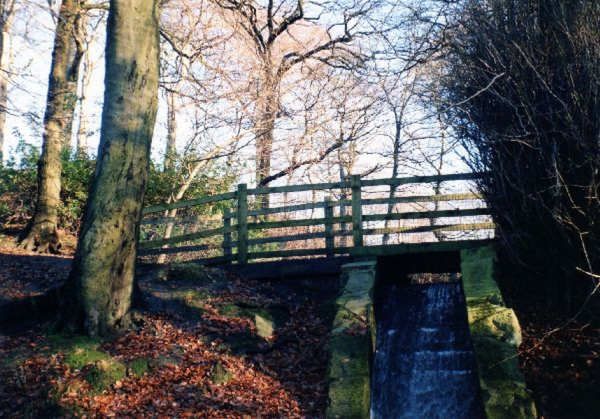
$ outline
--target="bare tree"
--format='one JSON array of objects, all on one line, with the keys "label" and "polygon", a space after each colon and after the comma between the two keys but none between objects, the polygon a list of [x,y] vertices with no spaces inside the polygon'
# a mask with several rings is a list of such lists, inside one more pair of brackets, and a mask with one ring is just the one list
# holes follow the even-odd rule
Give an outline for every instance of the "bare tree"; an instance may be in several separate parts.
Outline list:
[{"label": "bare tree", "polygon": [[[391,133],[392,147],[392,158],[391,178],[398,177],[403,161],[412,150],[406,150],[406,146],[413,140],[410,138],[403,138],[403,133],[409,123],[406,119],[406,114],[414,97],[418,76],[416,73],[407,72],[398,74],[384,75],[381,85],[385,105],[391,113],[393,125]],[[391,202],[396,195],[397,185],[391,185],[388,197],[390,200],[387,210],[388,215],[392,213],[395,205]],[[387,232],[382,238],[384,245],[389,243],[390,236]],[[386,229],[391,226],[391,220],[386,219],[385,224]]]},{"label": "bare tree", "polygon": [[[256,141],[256,184],[265,187],[271,180],[271,164],[276,123],[277,119],[282,116],[282,89],[284,78],[288,77],[292,69],[312,61],[322,63],[340,68],[352,68],[362,63],[368,58],[364,51],[355,43],[358,39],[376,31],[367,29],[363,24],[371,12],[379,6],[379,2],[358,1],[346,7],[340,3],[318,2],[305,5],[304,1],[269,1],[265,4],[256,1],[234,0],[215,0],[215,2],[233,18],[233,24],[240,29],[238,36],[244,36],[249,43],[257,61],[257,75],[252,81],[256,94],[253,122]],[[327,19],[332,19],[329,23],[324,23]],[[269,205],[266,201],[261,205]]]}]

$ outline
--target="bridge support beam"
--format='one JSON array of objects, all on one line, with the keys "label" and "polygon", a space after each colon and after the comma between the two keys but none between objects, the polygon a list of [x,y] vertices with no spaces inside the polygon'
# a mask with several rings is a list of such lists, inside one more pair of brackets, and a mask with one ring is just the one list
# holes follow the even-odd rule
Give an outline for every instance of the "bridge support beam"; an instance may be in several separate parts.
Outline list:
[{"label": "bridge support beam", "polygon": [[340,296],[336,302],[337,310],[330,343],[330,356],[328,368],[329,388],[329,396],[326,416],[330,418],[368,418],[370,407],[370,360],[374,349],[375,335],[375,326],[373,308],[373,288],[375,283],[376,269],[376,261],[365,261],[347,264],[342,266],[342,278],[344,286]]},{"label": "bridge support beam", "polygon": [[467,302],[468,319],[478,366],[478,372],[487,419],[512,418],[516,419],[535,418],[536,414],[534,403],[525,390],[525,379],[519,370],[517,350],[521,342],[521,330],[515,312],[505,305],[499,289],[494,278],[496,255],[492,246],[461,251],[461,266],[463,286]]}]

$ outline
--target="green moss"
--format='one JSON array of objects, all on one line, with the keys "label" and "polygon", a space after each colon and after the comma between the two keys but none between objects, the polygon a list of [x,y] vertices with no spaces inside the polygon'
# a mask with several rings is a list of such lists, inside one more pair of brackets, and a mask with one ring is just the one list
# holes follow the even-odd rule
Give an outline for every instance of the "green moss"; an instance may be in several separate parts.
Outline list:
[{"label": "green moss", "polygon": [[497,304],[504,304],[501,295],[494,278],[494,269],[496,261],[496,254],[492,245],[480,248],[461,250],[461,270],[464,290],[468,300],[473,299],[491,299]]},{"label": "green moss", "polygon": [[100,392],[106,389],[111,385],[126,378],[127,367],[124,364],[113,359],[107,360],[100,360],[91,365],[85,374],[85,379],[92,387],[96,392]]},{"label": "green moss", "polygon": [[104,352],[99,351],[95,349],[86,349],[79,347],[77,347],[72,350],[66,353],[64,361],[68,365],[73,369],[81,369],[88,364],[100,361],[104,361],[112,359],[110,355]]},{"label": "green moss", "polygon": [[72,369],[76,369],[80,370],[86,365],[97,362],[111,359],[111,355],[98,349],[102,340],[96,338],[92,338],[85,336],[65,337],[61,335],[53,335],[49,337],[50,351],[54,353],[60,352],[64,352],[64,362]]},{"label": "green moss", "polygon": [[228,317],[249,317],[249,316],[246,310],[241,308],[234,304],[226,304],[219,306],[217,310],[221,315]]},{"label": "green moss", "polygon": [[253,315],[253,319],[255,324],[258,335],[264,338],[268,338],[272,336],[275,330],[276,326],[274,317],[266,310],[262,309],[254,311]]},{"label": "green moss", "polygon": [[326,418],[345,418],[343,419],[365,418],[369,418],[370,400],[370,385],[368,376],[354,376],[349,378],[339,379],[331,382],[329,388],[329,398],[326,413]]},{"label": "green moss", "polygon": [[189,290],[184,293],[184,294],[182,298],[186,303],[191,304],[195,304],[202,303],[209,297],[208,293],[204,291],[194,290]]},{"label": "green moss", "polygon": [[337,379],[346,377],[363,375],[368,376],[369,372],[369,362],[371,350],[370,346],[370,336],[366,334],[359,334],[357,335],[337,335],[332,337],[330,341],[329,377]]},{"label": "green moss", "polygon": [[138,376],[142,376],[143,375],[148,371],[150,367],[150,363],[149,359],[145,358],[139,358],[128,363],[127,366],[132,373]]},{"label": "green moss", "polygon": [[217,362],[214,368],[211,379],[212,379],[213,383],[218,384],[223,384],[227,383],[232,380],[233,376],[232,372],[228,370],[219,362]]},{"label": "green moss", "polygon": [[94,338],[86,336],[65,336],[60,334],[48,335],[48,341],[52,349],[67,349],[76,347],[87,348],[97,348],[102,341],[98,338]]}]

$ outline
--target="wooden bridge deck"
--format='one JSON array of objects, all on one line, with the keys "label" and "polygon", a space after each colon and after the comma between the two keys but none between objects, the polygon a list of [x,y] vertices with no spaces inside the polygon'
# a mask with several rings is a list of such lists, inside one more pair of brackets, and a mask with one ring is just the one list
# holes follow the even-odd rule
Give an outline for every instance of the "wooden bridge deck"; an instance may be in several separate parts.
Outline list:
[{"label": "wooden bridge deck", "polygon": [[[349,181],[250,189],[243,183],[233,192],[153,206],[145,209],[141,227],[140,256],[183,254],[185,260],[193,259],[203,264],[233,264],[243,265],[251,261],[279,260],[314,257],[333,258],[344,256],[355,258],[373,257],[416,252],[430,252],[453,251],[484,244],[493,238],[495,226],[480,194],[473,192],[477,175],[469,173],[445,175],[381,179],[363,179],[353,175]],[[268,195],[272,206],[267,208],[261,207],[260,195]]]}]

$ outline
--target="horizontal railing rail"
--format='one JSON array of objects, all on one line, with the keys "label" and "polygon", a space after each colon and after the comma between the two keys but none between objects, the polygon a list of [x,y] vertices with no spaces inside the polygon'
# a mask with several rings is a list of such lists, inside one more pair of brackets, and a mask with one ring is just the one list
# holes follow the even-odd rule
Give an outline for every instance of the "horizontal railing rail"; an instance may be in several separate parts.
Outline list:
[{"label": "horizontal railing rail", "polygon": [[[144,209],[141,225],[143,239],[139,245],[139,255],[146,256],[198,252],[204,263],[246,263],[250,260],[294,257],[346,255],[353,248],[373,245],[373,238],[381,235],[385,245],[392,236],[424,234],[432,240],[466,240],[479,239],[493,235],[495,227],[481,194],[462,191],[441,193],[440,185],[450,182],[478,180],[479,174],[467,173],[382,179],[362,179],[358,176],[352,176],[349,181],[247,189],[246,184],[239,184],[237,191],[193,199],[150,206]],[[325,194],[325,199],[263,208],[254,206],[264,201],[259,196],[279,194],[300,194],[309,192]],[[401,185],[435,184],[434,194],[417,194],[397,191]],[[286,245],[306,241],[304,248],[287,249]],[[202,213],[205,208],[220,208],[218,214]],[[175,215],[178,210],[187,210],[183,217]],[[325,247],[315,247],[315,243],[324,241]],[[256,203],[249,202],[249,197],[256,197]],[[289,218],[295,213],[297,217]]]}]

